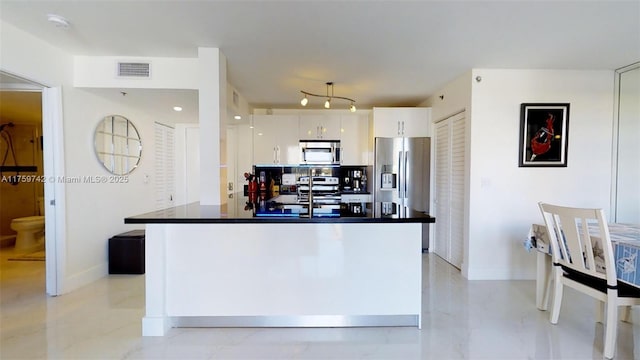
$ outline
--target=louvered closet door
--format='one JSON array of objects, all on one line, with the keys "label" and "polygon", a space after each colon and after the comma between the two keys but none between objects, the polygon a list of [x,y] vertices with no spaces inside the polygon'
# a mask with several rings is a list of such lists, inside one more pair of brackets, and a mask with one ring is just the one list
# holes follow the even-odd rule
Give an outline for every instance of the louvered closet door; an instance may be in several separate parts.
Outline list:
[{"label": "louvered closet door", "polygon": [[448,121],[443,121],[436,124],[435,131],[435,213],[436,220],[435,227],[434,252],[445,260],[449,261],[449,248],[450,228],[449,221],[450,169],[450,134]]},{"label": "louvered closet door", "polygon": [[168,208],[174,206],[175,186],[175,150],[174,129],[165,125],[156,122],[154,126],[155,140],[155,169],[154,173],[155,203],[156,210]]},{"label": "louvered closet door", "polygon": [[466,127],[464,114],[460,114],[463,116],[456,116],[450,120],[451,134],[451,169],[450,204],[451,208],[450,213],[450,263],[459,268],[461,267],[463,259],[464,237],[464,213],[465,201],[464,194],[465,168],[465,129]]},{"label": "louvered closet door", "polygon": [[435,129],[435,194],[436,204],[435,243],[434,252],[453,265],[460,268],[463,260],[464,242],[464,211],[465,201],[464,197],[465,163],[465,114],[462,112],[437,123]]}]

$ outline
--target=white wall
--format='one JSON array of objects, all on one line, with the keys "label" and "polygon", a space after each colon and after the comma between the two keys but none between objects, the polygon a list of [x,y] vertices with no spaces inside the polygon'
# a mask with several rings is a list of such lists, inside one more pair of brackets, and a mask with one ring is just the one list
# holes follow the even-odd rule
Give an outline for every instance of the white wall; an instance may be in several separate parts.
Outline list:
[{"label": "white wall", "polygon": [[471,78],[472,72],[469,70],[447,84],[418,106],[423,107],[432,107],[431,117],[433,122],[437,122],[447,118],[450,116],[463,110],[470,110],[471,104],[471,85],[472,80]]},{"label": "white wall", "polygon": [[[532,279],[535,273],[535,255],[525,252],[522,245],[531,223],[542,222],[537,205],[541,201],[567,205],[602,208],[609,214],[610,199],[614,71],[528,70],[476,69],[453,82],[422,104],[432,106],[435,120],[463,107],[470,109],[467,113],[470,124],[468,198],[468,226],[466,230],[464,275],[471,279]],[[568,164],[567,168],[518,168],[518,142],[520,118],[520,104],[525,102],[553,103],[570,103]],[[471,88],[471,105],[465,104],[466,92]],[[438,98],[444,93],[444,101]],[[482,81],[475,81],[479,75]]]},{"label": "white wall", "polygon": [[153,119],[146,118],[144,113],[133,104],[125,105],[105,99],[91,92],[73,87],[73,57],[6,23],[0,23],[1,34],[0,51],[0,69],[51,86],[61,86],[63,95],[63,129],[65,140],[65,177],[106,175],[93,151],[93,135],[96,124],[105,115],[119,113],[133,120],[140,131],[143,142],[143,158],[140,167],[131,174],[128,184],[66,184],[66,240],[66,259],[62,292],[66,293],[106,275],[107,271],[107,238],[133,227],[123,224],[124,217],[152,210],[153,202],[152,181],[145,185],[143,178],[145,173],[153,174]]},{"label": "white wall", "polygon": [[222,198],[221,194],[226,194],[225,184],[227,179],[226,166],[226,137],[227,107],[227,65],[225,55],[217,48],[198,48],[199,87],[200,149],[200,203],[204,205],[219,205],[226,202],[226,198]]},{"label": "white wall", "polygon": [[[119,88],[194,89],[198,89],[198,58],[174,58],[111,56],[74,56],[74,87],[97,87],[102,88],[106,87]],[[137,62],[150,63],[150,78],[117,78],[117,66],[118,62]]]},{"label": "white wall", "polygon": [[0,20],[0,67],[2,70],[39,83],[45,85],[52,86],[68,85],[72,83],[73,63],[72,56],[47,43],[42,41],[23,31],[18,29],[11,25]]},{"label": "white wall", "polygon": [[[531,223],[542,221],[537,205],[539,201],[572,206],[602,208],[609,214],[610,199],[614,71],[513,70],[497,70],[475,69],[471,77],[482,76],[482,82],[473,82],[471,128],[471,148],[469,228],[469,254],[468,275],[469,279],[505,279],[532,278],[534,273],[534,256],[525,252],[522,244]],[[564,168],[518,168],[520,104],[524,102],[553,103],[570,103],[568,146],[568,166]]]},{"label": "white wall", "polygon": [[139,131],[143,148],[140,165],[128,177],[128,184],[67,184],[67,214],[68,232],[67,247],[68,273],[70,285],[83,285],[105,275],[108,269],[107,254],[107,241],[109,237],[134,228],[144,228],[139,225],[124,225],[123,218],[154,210],[154,172],[155,164],[154,121],[162,120],[150,117],[145,111],[134,104],[126,104],[101,97],[87,90],[76,89],[72,112],[65,108],[65,124],[72,125],[65,128],[66,143],[65,156],[67,166],[66,175],[71,177],[94,176],[108,176],[109,174],[98,161],[93,151],[93,134],[96,126],[106,114],[120,114],[132,121]]}]

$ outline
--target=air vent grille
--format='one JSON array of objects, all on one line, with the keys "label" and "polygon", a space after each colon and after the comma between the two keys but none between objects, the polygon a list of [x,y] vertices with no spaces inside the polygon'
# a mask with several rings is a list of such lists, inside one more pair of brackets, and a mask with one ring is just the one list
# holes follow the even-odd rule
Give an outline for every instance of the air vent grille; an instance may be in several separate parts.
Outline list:
[{"label": "air vent grille", "polygon": [[118,62],[118,77],[126,77],[149,78],[150,76],[150,63],[128,62]]}]

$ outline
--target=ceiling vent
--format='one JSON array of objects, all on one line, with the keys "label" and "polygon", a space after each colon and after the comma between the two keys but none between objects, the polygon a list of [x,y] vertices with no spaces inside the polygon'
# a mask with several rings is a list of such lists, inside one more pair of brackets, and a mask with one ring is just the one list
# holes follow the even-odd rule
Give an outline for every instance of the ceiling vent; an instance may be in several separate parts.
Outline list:
[{"label": "ceiling vent", "polygon": [[146,78],[150,78],[150,63],[134,62],[118,62],[117,75],[119,77],[125,77]]}]

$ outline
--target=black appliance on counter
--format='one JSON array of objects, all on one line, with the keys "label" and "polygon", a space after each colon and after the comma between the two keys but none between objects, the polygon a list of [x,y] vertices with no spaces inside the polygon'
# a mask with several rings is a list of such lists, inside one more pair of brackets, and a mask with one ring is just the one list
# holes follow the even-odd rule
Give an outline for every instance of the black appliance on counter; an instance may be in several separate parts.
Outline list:
[{"label": "black appliance on counter", "polygon": [[342,193],[347,194],[353,193],[354,194],[368,194],[368,171],[367,166],[341,166],[340,171],[340,188]]}]

